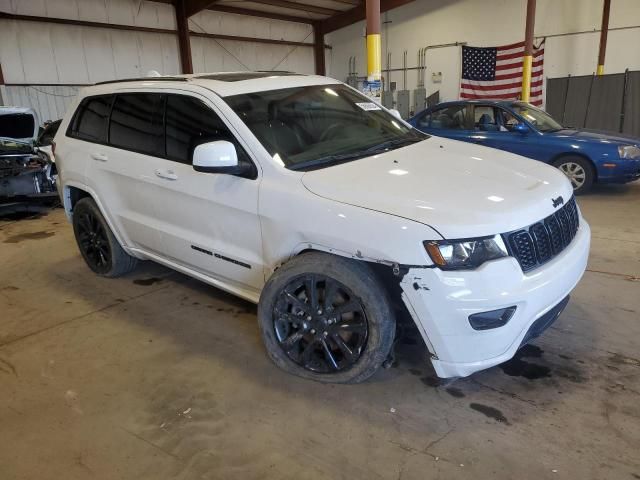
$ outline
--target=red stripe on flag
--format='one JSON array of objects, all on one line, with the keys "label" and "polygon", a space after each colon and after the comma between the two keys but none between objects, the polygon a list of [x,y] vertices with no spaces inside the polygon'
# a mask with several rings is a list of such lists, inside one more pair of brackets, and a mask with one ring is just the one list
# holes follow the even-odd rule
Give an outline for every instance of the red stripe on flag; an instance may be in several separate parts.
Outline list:
[{"label": "red stripe on flag", "polygon": [[[496,58],[497,61],[512,59],[513,59],[517,58],[522,59],[524,55],[524,51],[520,51],[515,53],[500,55],[499,54]],[[533,54],[533,57],[536,58],[542,55],[544,55],[544,50],[539,50]]]},{"label": "red stripe on flag", "polygon": [[521,79],[522,77],[522,73],[520,72],[515,72],[513,73],[496,75],[494,80],[518,79],[517,78]]},{"label": "red stripe on flag", "polygon": [[[513,88],[517,88],[522,86],[522,82],[516,82],[505,84],[495,84],[492,82],[486,82],[482,85],[472,84],[467,83],[464,79],[460,87],[465,88],[472,90],[490,91],[491,90],[501,90]],[[534,89],[536,87],[542,87],[543,83],[543,78],[531,82],[531,89]]]},{"label": "red stripe on flag", "polygon": [[[470,99],[502,99],[511,100],[511,99],[515,100],[519,98],[520,94],[516,93],[502,94],[479,94],[481,95],[471,93],[461,92],[460,95],[461,98]],[[541,94],[541,90],[540,92],[531,92],[534,98],[540,94]]]},{"label": "red stripe on flag", "polygon": [[[521,68],[522,66],[522,62],[518,62],[514,63],[510,63],[508,64],[498,65],[496,67],[496,71],[500,70],[504,70],[517,68]],[[544,61],[543,59],[535,61],[532,64],[532,68],[539,67],[537,66],[542,66]]]},{"label": "red stripe on flag", "polygon": [[525,42],[524,41],[511,44],[495,47],[500,50],[501,49],[505,50],[510,49],[512,49],[518,47],[524,47]]}]

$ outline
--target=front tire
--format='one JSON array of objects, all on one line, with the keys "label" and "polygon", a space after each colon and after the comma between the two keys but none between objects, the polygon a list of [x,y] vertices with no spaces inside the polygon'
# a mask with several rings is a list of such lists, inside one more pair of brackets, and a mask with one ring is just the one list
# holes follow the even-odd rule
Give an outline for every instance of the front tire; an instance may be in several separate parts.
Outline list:
[{"label": "front tire", "polygon": [[123,249],[113,234],[98,207],[92,198],[86,197],[79,200],[74,207],[72,221],[76,242],[85,261],[91,270],[101,276],[113,278],[121,276],[133,270],[137,264],[137,259],[127,254]]},{"label": "front tire", "polygon": [[274,273],[263,289],[258,308],[258,318],[264,343],[271,359],[283,370],[304,378],[327,383],[357,383],[365,380],[376,372],[388,356],[391,350],[395,333],[395,318],[387,293],[377,280],[373,272],[365,263],[319,252],[304,253],[290,261]]},{"label": "front tire", "polygon": [[595,177],[595,172],[591,162],[581,157],[571,156],[567,156],[559,159],[554,164],[570,181],[574,190],[574,195],[580,195],[589,191],[594,183]]}]

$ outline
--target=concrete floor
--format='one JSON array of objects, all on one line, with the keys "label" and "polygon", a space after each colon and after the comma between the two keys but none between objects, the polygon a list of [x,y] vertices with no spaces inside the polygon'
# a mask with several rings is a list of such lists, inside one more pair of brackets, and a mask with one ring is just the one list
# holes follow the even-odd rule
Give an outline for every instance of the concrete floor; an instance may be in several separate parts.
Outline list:
[{"label": "concrete floor", "polygon": [[507,364],[446,385],[436,385],[423,347],[411,333],[397,346],[397,366],[382,371],[364,385],[344,386],[315,384],[283,373],[267,360],[258,332],[255,306],[149,262],[128,277],[112,280],[95,277],[83,263],[61,209],[36,218],[0,221],[0,479],[256,479],[432,479],[640,479],[640,184],[600,189],[578,201],[594,232],[589,270],[574,293],[570,305],[554,327],[516,359]]}]

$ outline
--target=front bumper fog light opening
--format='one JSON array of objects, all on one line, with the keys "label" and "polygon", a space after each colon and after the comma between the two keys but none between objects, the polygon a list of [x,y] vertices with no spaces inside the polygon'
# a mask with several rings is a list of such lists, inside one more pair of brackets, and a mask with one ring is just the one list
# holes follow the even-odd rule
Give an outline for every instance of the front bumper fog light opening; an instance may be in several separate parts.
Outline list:
[{"label": "front bumper fog light opening", "polygon": [[508,322],[513,316],[517,308],[515,305],[507,308],[473,314],[468,317],[471,327],[475,330],[487,330],[501,327],[507,324]]}]

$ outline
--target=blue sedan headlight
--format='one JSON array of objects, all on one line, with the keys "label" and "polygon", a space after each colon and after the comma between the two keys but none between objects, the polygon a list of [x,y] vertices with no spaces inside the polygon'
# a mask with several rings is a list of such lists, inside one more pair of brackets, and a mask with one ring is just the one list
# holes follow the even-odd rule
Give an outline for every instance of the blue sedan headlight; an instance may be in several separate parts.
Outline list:
[{"label": "blue sedan headlight", "polygon": [[625,159],[640,159],[640,148],[637,146],[630,145],[626,146],[618,146],[618,151],[620,158]]}]

